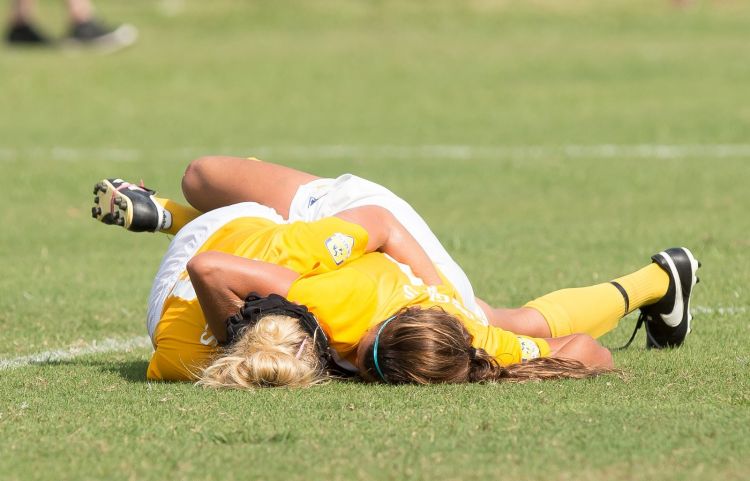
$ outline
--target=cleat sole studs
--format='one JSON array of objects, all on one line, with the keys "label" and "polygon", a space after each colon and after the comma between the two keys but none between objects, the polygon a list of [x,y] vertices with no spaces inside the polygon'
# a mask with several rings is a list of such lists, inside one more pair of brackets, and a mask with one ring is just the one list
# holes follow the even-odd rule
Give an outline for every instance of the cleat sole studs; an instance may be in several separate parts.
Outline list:
[{"label": "cleat sole studs", "polygon": [[123,218],[118,218],[117,220],[116,218],[116,224],[119,226],[123,226],[124,228],[125,223],[125,219]]},{"label": "cleat sole studs", "polygon": [[94,203],[97,204],[99,204],[100,200],[98,196],[97,195],[94,199]]}]

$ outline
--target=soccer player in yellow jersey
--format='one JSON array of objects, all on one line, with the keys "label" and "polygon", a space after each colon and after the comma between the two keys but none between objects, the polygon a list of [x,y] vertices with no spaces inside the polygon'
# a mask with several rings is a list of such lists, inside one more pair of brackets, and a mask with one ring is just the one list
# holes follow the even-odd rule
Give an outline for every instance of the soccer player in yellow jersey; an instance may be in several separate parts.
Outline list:
[{"label": "soccer player in yellow jersey", "polygon": [[[611,368],[611,355],[591,338],[613,329],[622,315],[640,307],[651,347],[680,344],[689,330],[689,300],[698,264],[688,249],[674,249],[654,255],[654,264],[612,282],[586,288],[557,291],[517,309],[494,309],[475,298],[465,277],[412,208],[385,189],[353,176],[324,179],[277,165],[227,157],[209,157],[192,162],[183,180],[183,191],[193,206],[210,212],[181,230],[169,250],[155,282],[149,309],[149,326],[157,348],[148,373],[154,379],[192,379],[215,353],[215,343],[226,336],[225,320],[247,292],[278,293],[308,307],[317,315],[341,361],[356,365],[365,377],[390,382],[449,382],[511,378],[580,377]],[[205,384],[243,386],[252,378],[250,385],[313,383],[320,366],[308,370],[303,381],[277,378],[272,382],[252,371],[265,362],[279,366],[278,359],[254,359],[233,349],[224,360],[203,371]],[[411,244],[399,260],[412,266],[413,270],[380,254],[361,254],[384,246],[369,240],[370,231],[384,230],[371,213],[385,210],[397,219],[389,225],[406,226],[420,249]],[[250,200],[263,202],[290,218],[314,218],[355,207],[369,215],[348,217],[355,224],[327,219],[307,225],[271,225],[284,220],[272,212],[248,211],[248,204],[215,209],[221,205]],[[299,364],[314,364],[312,345],[303,333],[284,330],[276,320],[274,346]],[[135,225],[134,218],[120,223],[112,214],[130,215],[136,210],[125,190],[108,182],[100,187],[106,210],[93,213],[105,222]],[[196,214],[166,201],[156,200],[173,217],[166,223],[177,227]],[[440,277],[423,264],[425,253],[438,269]],[[190,336],[175,335],[192,318]],[[248,332],[257,340],[263,337],[260,323]],[[255,349],[255,353],[268,351],[268,343]],[[245,338],[237,344],[247,353]],[[362,208],[373,203],[386,209]]]},{"label": "soccer player in yellow jersey", "polygon": [[[317,316],[342,367],[356,371],[356,351],[362,337],[375,325],[406,307],[437,307],[459,320],[476,339],[477,347],[487,351],[502,364],[521,363],[523,355],[518,336],[481,323],[457,298],[453,287],[428,266],[413,270],[395,259],[418,267],[426,257],[398,224],[389,225],[389,216],[380,208],[368,206],[347,210],[333,217],[311,222],[280,223],[281,219],[269,208],[253,203],[241,203],[214,210],[197,218],[178,232],[165,256],[156,278],[149,303],[149,330],[156,348],[147,373],[150,379],[192,379],[216,353],[216,347],[226,339],[225,320],[237,310],[238,303],[251,291],[264,295],[276,293],[305,306]],[[544,355],[549,353],[547,343],[541,339],[523,338]],[[385,253],[363,254],[381,248]]]},{"label": "soccer player in yellow jersey", "polygon": [[[363,334],[369,327],[368,320],[394,312],[411,300],[397,295],[408,280],[396,260],[411,266],[421,279],[430,279],[433,285],[441,284],[442,280],[418,244],[384,209],[368,206],[351,209],[320,221],[286,223],[270,208],[254,203],[241,203],[211,211],[194,220],[176,234],[156,276],[149,303],[149,330],[156,348],[149,370],[149,377],[156,379],[186,379],[214,353],[217,343],[225,340],[224,320],[237,309],[237,303],[251,291],[264,295],[276,293],[309,307],[320,319],[332,342],[332,347],[345,358],[362,336],[349,332],[359,329]],[[377,265],[368,268],[368,274],[380,280],[389,279],[388,295],[364,300],[367,289],[360,291],[348,274],[349,264],[357,262],[364,254],[378,249],[389,255],[376,254]],[[328,296],[324,307],[336,306],[335,311],[312,305],[312,297]],[[369,302],[367,315],[355,315],[355,308]],[[324,283],[334,271],[334,286]]]}]

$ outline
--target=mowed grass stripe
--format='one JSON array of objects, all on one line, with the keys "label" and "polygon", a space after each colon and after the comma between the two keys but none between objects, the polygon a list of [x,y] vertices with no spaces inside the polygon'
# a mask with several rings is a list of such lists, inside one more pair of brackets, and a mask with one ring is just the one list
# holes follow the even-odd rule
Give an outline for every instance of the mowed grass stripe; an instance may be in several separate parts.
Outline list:
[{"label": "mowed grass stripe", "polygon": [[342,145],[304,145],[223,147],[217,152],[215,147],[188,147],[145,149],[131,148],[91,148],[71,147],[31,148],[0,147],[0,161],[12,161],[25,158],[42,158],[58,161],[97,160],[117,163],[138,161],[156,155],[189,159],[193,157],[214,153],[219,154],[226,152],[259,156],[290,157],[296,158],[308,156],[333,159],[348,159],[360,157],[386,157],[395,159],[426,158],[459,159],[518,157],[523,158],[540,158],[560,155],[571,158],[628,158],[651,159],[712,158],[737,158],[750,157],[750,144],[574,144],[555,146],[533,145],[470,145],[466,144],[382,145]]}]

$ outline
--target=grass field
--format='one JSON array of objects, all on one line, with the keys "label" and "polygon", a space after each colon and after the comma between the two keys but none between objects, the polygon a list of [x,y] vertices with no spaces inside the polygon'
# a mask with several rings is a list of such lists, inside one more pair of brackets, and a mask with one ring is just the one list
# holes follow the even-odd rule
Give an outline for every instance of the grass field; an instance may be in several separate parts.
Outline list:
[{"label": "grass field", "polygon": [[[738,0],[704,2],[679,11],[665,1],[367,1],[98,1],[106,19],[133,21],[142,33],[135,48],[108,56],[0,48],[0,266],[0,480],[84,479],[289,479],[742,480],[750,477],[750,294],[748,290],[750,216],[750,5]],[[682,349],[647,353],[642,335],[631,349],[614,353],[623,374],[585,381],[497,385],[395,387],[336,382],[311,389],[216,392],[186,384],[146,383],[145,303],[152,278],[169,238],[159,235],[137,235],[95,224],[89,216],[90,186],[104,176],[140,179],[179,199],[179,177],[190,158],[212,153],[254,155],[328,176],[350,171],[392,187],[420,211],[467,272],[480,296],[498,305],[516,305],[557,288],[601,282],[644,265],[655,251],[674,245],[689,245],[704,263],[695,297],[694,333]],[[45,27],[58,32],[63,19],[59,2],[44,1]],[[631,315],[602,342],[615,347],[626,340],[636,319]]]}]

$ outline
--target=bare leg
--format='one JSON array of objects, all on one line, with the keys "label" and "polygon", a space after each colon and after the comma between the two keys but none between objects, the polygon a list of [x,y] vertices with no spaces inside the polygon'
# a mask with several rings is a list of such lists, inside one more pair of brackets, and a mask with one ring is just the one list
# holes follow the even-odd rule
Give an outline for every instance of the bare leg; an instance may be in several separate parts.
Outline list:
[{"label": "bare leg", "polygon": [[486,314],[489,321],[490,325],[518,334],[534,337],[545,338],[551,337],[551,332],[547,322],[540,312],[534,309],[525,307],[512,309],[500,308],[493,308],[484,301],[476,297],[477,302]]},{"label": "bare leg", "polygon": [[11,7],[9,19],[9,24],[12,25],[27,23],[31,21],[33,15],[34,5],[34,0],[13,0],[11,3]]},{"label": "bare leg", "polygon": [[199,211],[205,212],[221,207],[241,202],[256,202],[273,208],[284,217],[288,218],[291,201],[300,186],[319,178],[314,175],[283,166],[252,159],[217,156],[200,157],[190,163],[182,180],[183,193],[187,201]]},{"label": "bare leg", "polygon": [[93,7],[90,0],[67,0],[68,10],[71,21],[73,24],[87,22],[93,18]]}]

